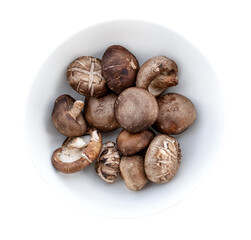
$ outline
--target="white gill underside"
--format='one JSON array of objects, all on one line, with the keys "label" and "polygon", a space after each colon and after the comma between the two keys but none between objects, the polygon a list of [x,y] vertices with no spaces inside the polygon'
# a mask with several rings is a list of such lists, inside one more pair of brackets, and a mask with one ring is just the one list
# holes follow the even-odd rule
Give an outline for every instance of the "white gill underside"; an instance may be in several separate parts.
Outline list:
[{"label": "white gill underside", "polygon": [[99,142],[99,137],[97,131],[98,130],[94,130],[92,133],[91,141],[92,140],[98,142]]},{"label": "white gill underside", "polygon": [[60,156],[60,160],[63,162],[67,163],[71,163],[75,161],[76,161],[82,157],[82,155],[81,155],[84,149],[85,148],[63,148],[62,152]]},{"label": "white gill underside", "polygon": [[148,87],[148,91],[154,96],[157,96],[161,94],[166,88],[155,88],[151,86],[154,85],[150,83]]},{"label": "white gill underside", "polygon": [[60,159],[62,162],[69,163],[73,162],[83,157],[83,152],[87,145],[87,144],[90,140],[90,135],[86,135],[84,136],[75,138],[68,143],[67,146],[63,147],[60,155]]}]

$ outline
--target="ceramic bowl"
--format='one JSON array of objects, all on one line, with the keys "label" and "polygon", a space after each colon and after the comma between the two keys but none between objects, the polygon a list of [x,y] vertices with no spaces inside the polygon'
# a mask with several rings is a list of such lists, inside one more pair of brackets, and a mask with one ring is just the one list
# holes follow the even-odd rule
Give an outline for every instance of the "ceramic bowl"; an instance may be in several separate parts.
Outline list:
[{"label": "ceramic bowl", "polygon": [[[182,36],[165,27],[148,22],[123,20],[102,23],[88,28],[81,31],[66,40],[54,50],[43,64],[32,85],[28,99],[26,129],[28,147],[37,170],[48,184],[58,193],[72,204],[94,214],[110,217],[117,217],[122,218],[143,216],[162,211],[177,203],[194,190],[202,181],[219,156],[219,149],[223,123],[223,107],[221,101],[221,95],[216,74],[208,61],[199,50]],[[135,192],[128,190],[120,176],[113,185],[103,182],[95,172],[95,164],[91,164],[83,170],[77,173],[68,175],[59,172],[51,165],[51,156],[54,150],[60,146],[65,138],[54,127],[51,120],[51,113],[55,99],[62,94],[68,94],[77,99],[84,99],[84,97],[76,92],[69,86],[66,76],[67,65],[80,56],[93,56],[101,59],[106,48],[114,44],[124,46],[136,56],[141,66],[148,59],[154,56],[164,55],[176,61],[179,69],[179,84],[165,92],[173,92],[182,94],[192,100],[197,110],[197,118],[194,124],[182,134],[176,136],[181,146],[182,154],[181,165],[176,175],[170,182],[163,184],[148,183],[142,190]],[[119,130],[103,135],[103,141],[111,140],[115,141]]]}]

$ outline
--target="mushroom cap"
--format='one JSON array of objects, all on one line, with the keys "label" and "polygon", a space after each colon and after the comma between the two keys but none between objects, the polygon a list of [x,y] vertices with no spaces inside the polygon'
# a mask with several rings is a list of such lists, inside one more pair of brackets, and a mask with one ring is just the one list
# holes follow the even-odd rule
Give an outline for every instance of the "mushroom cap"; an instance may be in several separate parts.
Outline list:
[{"label": "mushroom cap", "polygon": [[128,156],[132,155],[140,151],[148,146],[154,137],[155,136],[153,132],[149,130],[146,130],[140,133],[133,134],[126,131],[127,130],[122,130],[119,134],[116,140],[116,143],[119,150],[123,155]]},{"label": "mushroom cap", "polygon": [[108,132],[118,128],[121,127],[115,118],[114,113],[114,106],[115,102],[117,99],[118,95],[112,93],[105,96],[99,98],[91,97],[87,97],[85,100],[85,109],[84,111],[86,120],[89,125],[94,127],[100,131],[104,132]]},{"label": "mushroom cap", "polygon": [[76,91],[82,95],[87,96],[91,96],[98,97],[106,94],[108,90],[105,79],[104,78],[101,74],[101,60],[97,58],[89,56],[82,56],[84,57],[80,57],[75,60],[68,66],[67,71],[67,75],[68,81],[71,87]]},{"label": "mushroom cap", "polygon": [[[136,82],[136,86],[142,88],[147,89],[152,95],[156,96],[160,95],[167,87],[171,87],[177,85],[178,83],[178,78],[176,77],[178,70],[176,63],[172,60],[164,56],[156,56],[146,61],[141,67],[138,72]],[[151,83],[154,81],[158,81],[159,83],[159,88],[154,87]]]},{"label": "mushroom cap", "polygon": [[101,179],[108,183],[113,183],[116,179],[119,172],[120,156],[114,142],[109,141],[104,144],[103,145],[100,155],[97,159],[96,161],[95,168],[97,173]]},{"label": "mushroom cap", "polygon": [[196,118],[196,110],[194,104],[187,98],[179,94],[175,93],[169,93],[164,95],[157,98],[159,109],[159,113],[158,118],[153,127],[158,131],[162,133],[169,134],[177,134],[181,133],[187,129],[188,127],[192,125]]},{"label": "mushroom cap", "polygon": [[120,167],[121,175],[125,182],[127,188],[133,191],[137,191],[141,189],[145,186],[148,181],[144,169],[144,158],[138,155],[128,156],[124,156],[121,158]]},{"label": "mushroom cap", "polygon": [[125,90],[119,95],[117,100],[115,103],[115,117],[119,123],[121,127],[131,133],[138,133],[143,131],[150,127],[157,119],[158,115],[158,105],[156,100],[147,90],[140,88],[133,87]]},{"label": "mushroom cap", "polygon": [[145,172],[149,180],[156,183],[165,183],[172,179],[176,173],[180,165],[181,156],[181,152],[178,141],[172,137],[165,135],[158,135],[153,139],[148,148],[145,157],[144,168],[145,166]]},{"label": "mushroom cap", "polygon": [[121,46],[117,45],[109,46],[102,57],[102,74],[106,80],[109,88],[118,94],[125,89],[134,85],[135,84],[136,76],[139,66],[139,64],[135,56],[129,51],[125,48]]},{"label": "mushroom cap", "polygon": [[79,137],[72,138],[68,137],[62,145],[62,147],[55,150],[52,156],[52,163],[55,168],[64,173],[74,173],[80,171],[91,163],[98,157],[101,150],[102,144],[102,136],[96,129],[92,128],[87,131],[92,136],[88,144],[81,138]]},{"label": "mushroom cap", "polygon": [[86,123],[83,116],[81,112],[80,113],[76,118],[76,120],[70,113],[70,112],[73,107],[75,101],[76,103],[75,99],[68,95],[60,95],[56,100],[54,104],[54,107],[51,115],[52,121],[57,130],[62,134],[69,137],[81,136],[85,133],[87,128]]}]

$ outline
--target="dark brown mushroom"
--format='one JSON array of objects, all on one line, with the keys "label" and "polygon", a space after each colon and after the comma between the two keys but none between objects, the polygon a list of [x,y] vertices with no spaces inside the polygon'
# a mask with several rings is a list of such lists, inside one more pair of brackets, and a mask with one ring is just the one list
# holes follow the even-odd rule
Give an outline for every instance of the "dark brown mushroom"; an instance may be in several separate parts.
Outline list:
[{"label": "dark brown mushroom", "polygon": [[135,84],[136,76],[139,67],[139,63],[133,54],[123,47],[118,45],[114,45],[107,48],[102,58],[102,74],[106,80],[109,88],[113,91],[118,94],[125,89],[134,85]]},{"label": "dark brown mushroom", "polygon": [[91,97],[87,97],[85,100],[85,112],[84,110],[86,120],[89,125],[94,127],[103,132],[107,132],[111,131],[120,127],[120,126],[116,119],[115,120],[114,111],[114,106],[115,102],[117,99],[118,95],[112,93],[105,96],[99,98]]},{"label": "dark brown mushroom", "polygon": [[138,133],[143,131],[147,129],[157,120],[158,114],[158,105],[156,100],[147,90],[140,88],[133,87],[125,90],[120,94],[115,104],[115,117],[119,123],[121,127],[131,133]]},{"label": "dark brown mushroom", "polygon": [[114,143],[110,141],[103,144],[103,146],[99,157],[96,161],[95,168],[97,173],[102,180],[108,183],[113,183],[117,177],[118,173],[120,172],[119,168],[120,160],[120,156],[117,149],[116,148],[115,143]]},{"label": "dark brown mushroom", "polygon": [[146,153],[145,158],[144,166],[145,168],[145,172],[149,180],[155,183],[165,183],[172,179],[176,173],[180,165],[181,156],[181,152],[179,144],[177,140],[167,135],[159,135],[154,138],[150,144]]},{"label": "dark brown mushroom", "polygon": [[135,134],[130,133],[125,130],[122,130],[119,134],[116,140],[116,143],[119,150],[123,155],[128,156],[133,155],[136,153],[137,153],[148,146],[154,137],[155,136],[153,132],[149,130],[146,130],[142,132]]},{"label": "dark brown mushroom", "polygon": [[165,134],[178,134],[184,132],[188,127],[192,125],[196,118],[196,110],[194,104],[187,98],[179,94],[175,93],[169,93],[157,98],[159,109],[159,113],[158,118],[153,127],[158,131]]},{"label": "dark brown mushroom", "polygon": [[108,90],[105,80],[101,74],[101,61],[97,58],[92,57],[88,56],[84,56],[79,58],[78,58],[71,63],[68,67],[67,71],[67,75],[68,81],[72,88],[82,95],[87,96],[92,96],[97,97],[102,96],[106,94]]},{"label": "dark brown mushroom", "polygon": [[178,80],[177,76],[178,68],[175,62],[172,60],[164,56],[156,56],[146,61],[141,67],[137,75],[136,86],[142,88],[147,89],[153,96],[157,96],[164,92],[166,88],[174,86],[178,84]]},{"label": "dark brown mushroom", "polygon": [[55,150],[52,156],[52,163],[55,168],[60,171],[64,173],[74,173],[79,171],[83,169],[91,163],[98,157],[101,150],[102,144],[102,136],[96,129],[90,128],[87,133],[92,136],[88,144],[83,137],[67,138],[62,145],[62,147]]},{"label": "dark brown mushroom", "polygon": [[144,169],[144,158],[138,155],[134,155],[129,157],[123,156],[121,159],[120,166],[121,176],[124,180],[125,184],[127,188],[133,191],[137,191],[141,189],[145,186],[148,181]]},{"label": "dark brown mushroom", "polygon": [[81,112],[84,106],[84,102],[83,102],[79,100],[76,101],[75,99],[68,95],[60,95],[56,100],[54,104],[54,107],[51,115],[52,121],[57,130],[62,134],[69,137],[81,136],[82,135],[86,132],[87,127],[83,116]]}]

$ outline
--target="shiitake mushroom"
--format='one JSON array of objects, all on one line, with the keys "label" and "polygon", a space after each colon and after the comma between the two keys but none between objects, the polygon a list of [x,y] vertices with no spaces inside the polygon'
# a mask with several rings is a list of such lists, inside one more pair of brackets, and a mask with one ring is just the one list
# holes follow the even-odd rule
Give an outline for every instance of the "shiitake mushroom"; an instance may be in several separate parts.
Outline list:
[{"label": "shiitake mushroom", "polygon": [[146,175],[149,180],[155,183],[165,183],[171,180],[175,175],[179,168],[181,159],[181,152],[179,143],[176,139],[167,135],[158,135],[153,139],[148,148],[145,156],[144,165]]},{"label": "shiitake mushroom", "polygon": [[178,68],[175,62],[172,60],[164,56],[156,56],[146,61],[141,67],[138,72],[136,82],[136,86],[142,88],[147,89],[152,95],[156,97],[157,96],[164,92],[167,88],[174,86],[178,84],[178,78],[177,76]]},{"label": "shiitake mushroom", "polygon": [[134,85],[135,85],[136,75],[139,68],[139,64],[136,58],[130,51],[123,47],[118,45],[114,45],[109,47],[108,47],[103,56],[101,65],[102,67],[102,74],[106,80],[109,88],[114,92],[118,94],[122,92],[125,89]]},{"label": "shiitake mushroom", "polygon": [[150,143],[154,137],[155,135],[152,131],[148,130],[143,131],[139,133],[134,134],[130,133],[125,130],[122,130],[117,137],[116,142],[118,150],[125,156],[128,156],[133,155],[139,152],[143,149],[147,147]]},{"label": "shiitake mushroom", "polygon": [[95,97],[86,97],[85,102],[85,106],[84,115],[86,120],[89,125],[94,127],[100,131],[105,132],[109,132],[116,129],[120,127],[120,126],[116,119],[115,118],[114,113],[114,109],[115,101],[117,100],[118,96],[118,95],[114,93],[111,93],[107,95],[102,97],[97,98]]},{"label": "shiitake mushroom", "polygon": [[157,120],[153,126],[156,130],[162,133],[167,134],[179,134],[183,132],[187,129],[192,125],[196,118],[196,110],[194,104],[186,97],[176,93],[169,93],[164,95],[157,98],[158,105],[159,109],[159,112]]},{"label": "shiitake mushroom", "polygon": [[76,100],[69,95],[64,94],[58,97],[55,101],[53,109],[51,116],[52,121],[56,129],[62,134],[69,137],[74,137],[83,135],[86,131],[87,128],[85,120],[82,114],[82,110],[84,106],[84,102],[80,100]]},{"label": "shiitake mushroom", "polygon": [[123,156],[121,159],[120,166],[121,176],[124,180],[125,184],[127,188],[133,191],[137,191],[141,189],[145,186],[148,181],[144,169],[144,160],[142,156],[138,155],[134,155],[132,156]]},{"label": "shiitake mushroom", "polygon": [[156,100],[147,90],[140,88],[135,87],[131,87],[123,91],[118,97],[115,103],[115,117],[119,123],[121,127],[131,133],[138,133],[143,131],[147,129],[157,120],[158,114],[158,105]]}]

